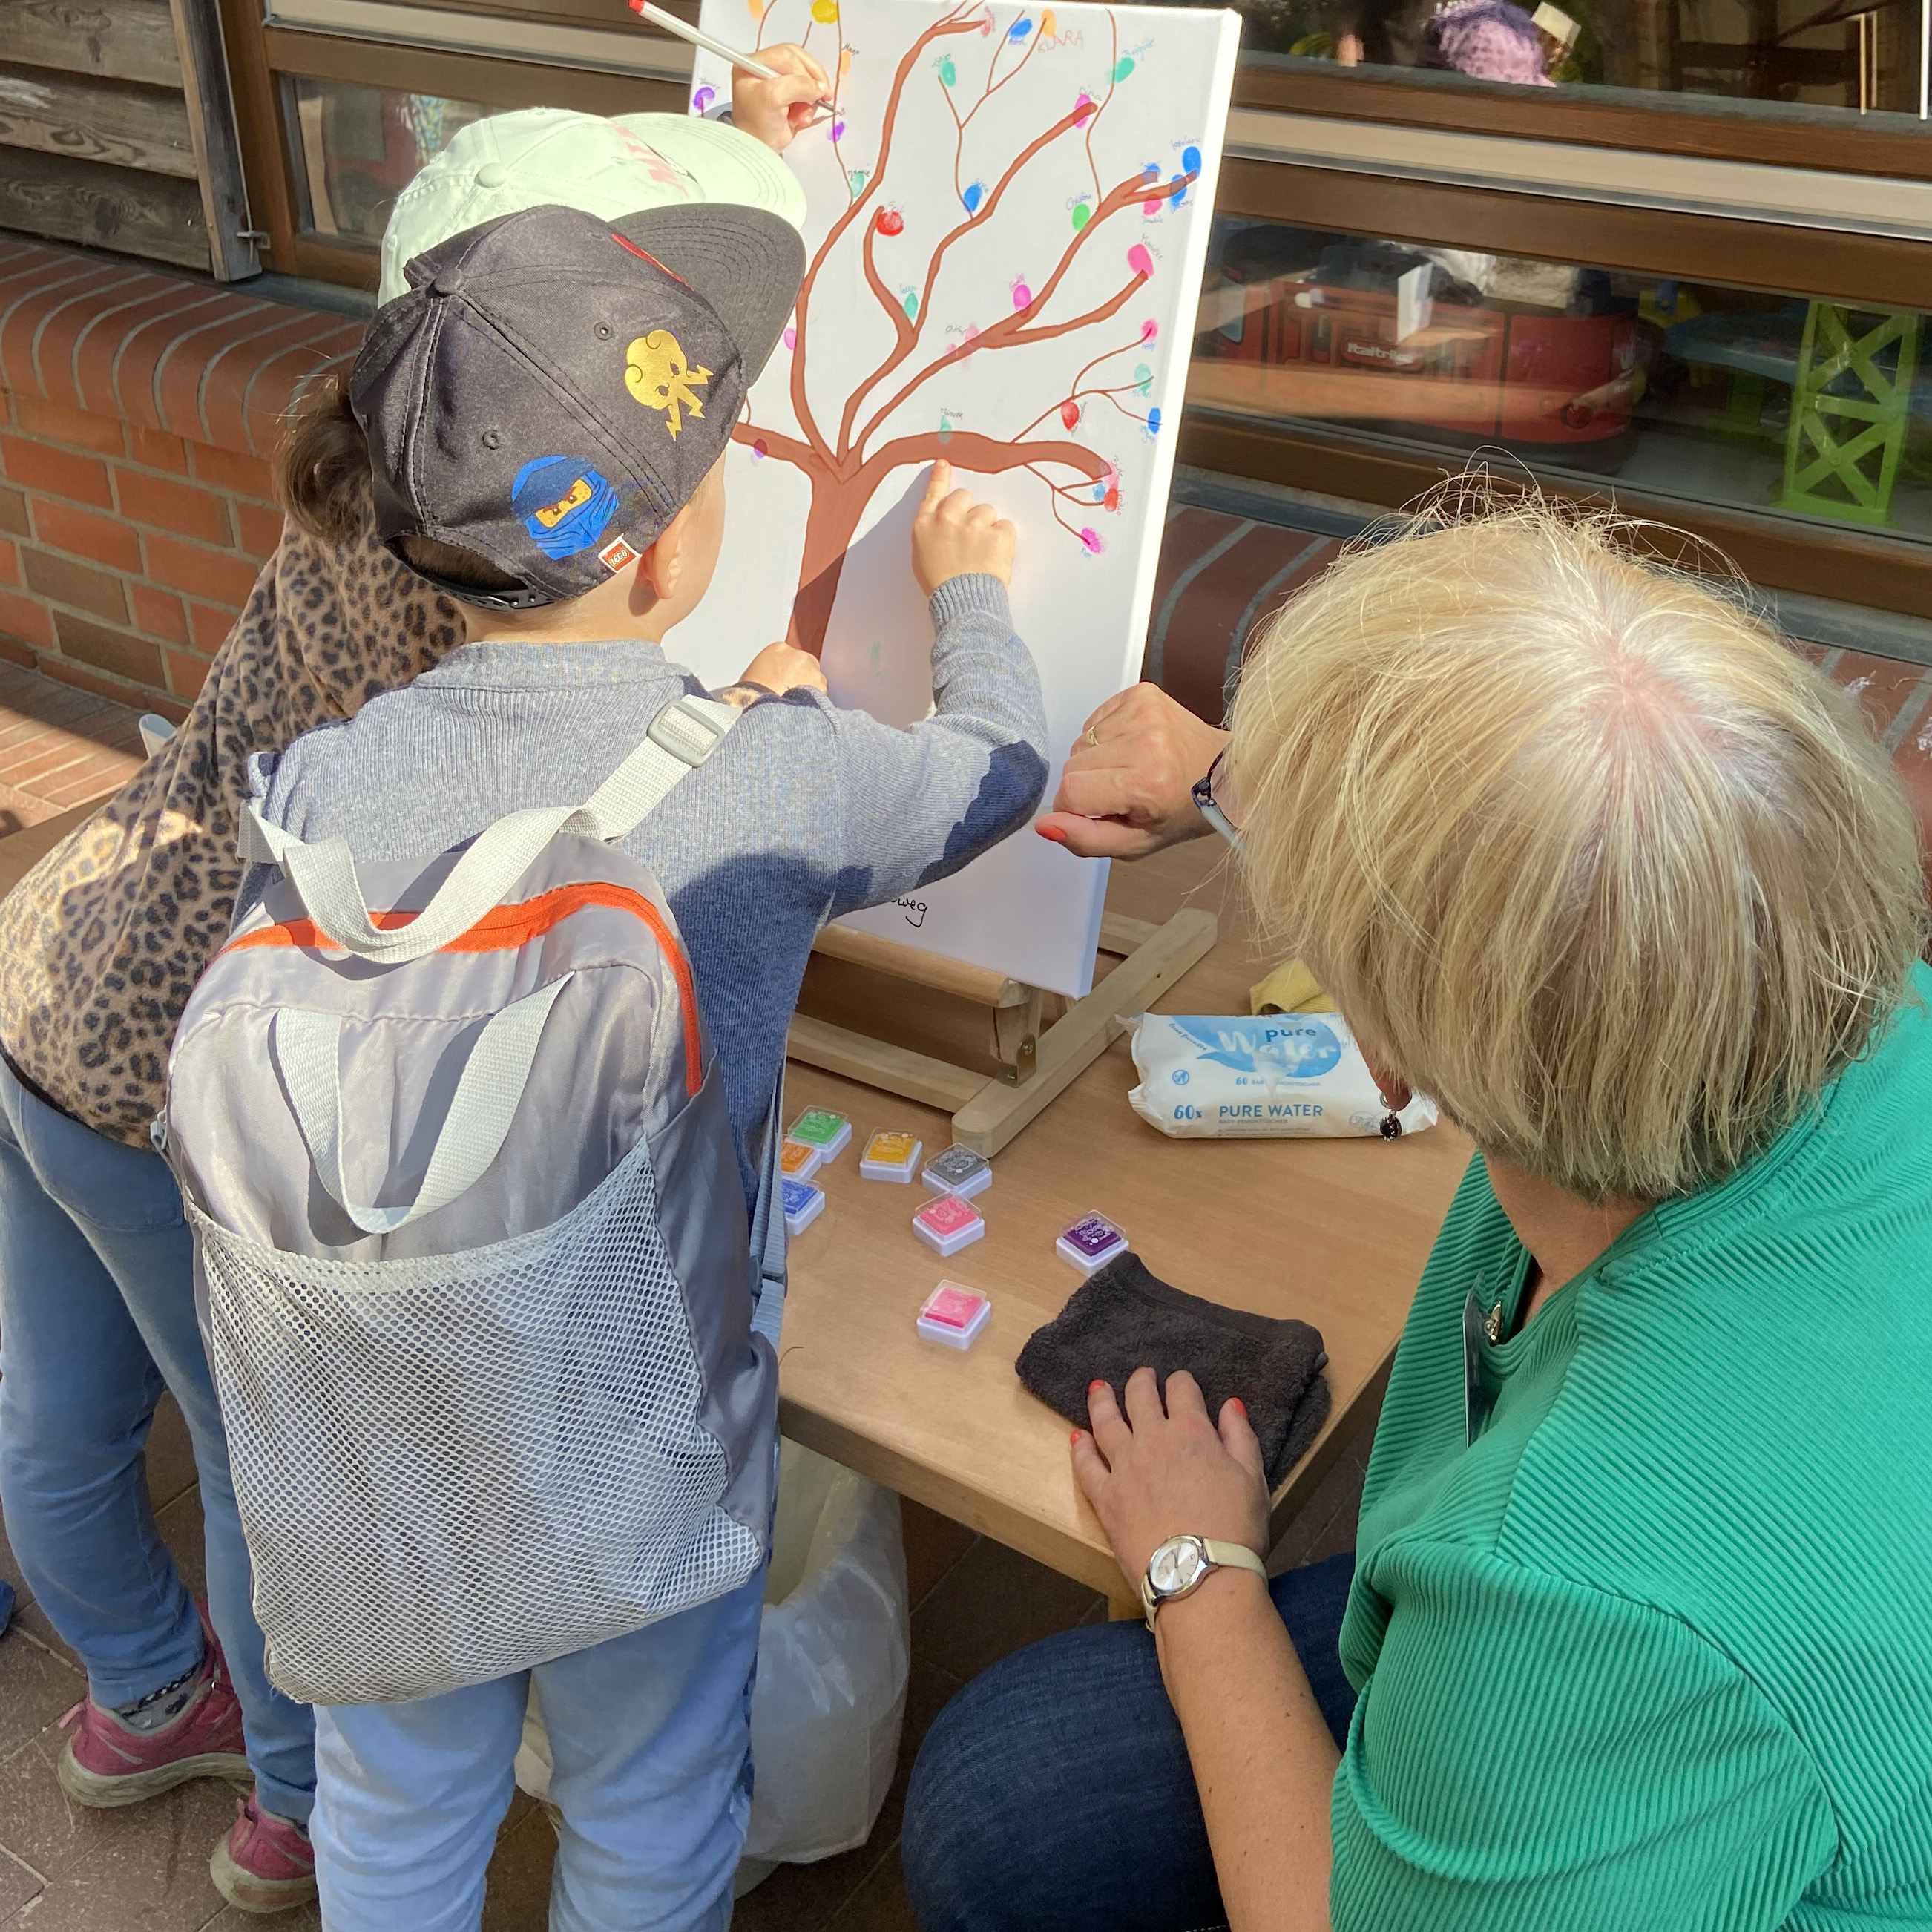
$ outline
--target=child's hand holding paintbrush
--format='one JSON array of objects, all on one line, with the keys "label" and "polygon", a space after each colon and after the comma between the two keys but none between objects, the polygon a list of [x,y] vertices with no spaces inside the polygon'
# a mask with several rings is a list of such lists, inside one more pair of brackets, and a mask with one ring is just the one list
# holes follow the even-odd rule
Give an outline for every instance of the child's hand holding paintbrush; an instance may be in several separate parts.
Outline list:
[{"label": "child's hand holding paintbrush", "polygon": [[777,152],[784,151],[794,136],[834,111],[830,79],[820,63],[799,45],[783,44],[759,50],[755,56],[734,49],[646,0],[628,0],[632,10],[643,19],[733,64],[732,122]]}]

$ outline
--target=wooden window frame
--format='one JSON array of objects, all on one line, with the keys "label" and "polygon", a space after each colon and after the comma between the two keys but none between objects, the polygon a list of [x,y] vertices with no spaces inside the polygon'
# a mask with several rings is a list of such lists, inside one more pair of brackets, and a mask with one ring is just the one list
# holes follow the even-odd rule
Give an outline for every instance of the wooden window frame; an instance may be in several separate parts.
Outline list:
[{"label": "wooden window frame", "polygon": [[1242,57],[1233,97],[1239,107],[1840,172],[1932,180],[1932,122],[1900,128],[1901,115],[1862,116],[1848,110],[1739,102],[1718,98],[1597,86],[1520,87],[1450,74],[1371,67],[1342,69],[1332,62],[1258,53]]},{"label": "wooden window frame", "polygon": [[[1216,203],[1223,213],[1399,239],[1588,265],[1932,313],[1932,242],[1318,167],[1231,154],[1223,162]],[[272,266],[284,273],[373,290],[379,269],[374,250],[338,245],[299,232],[293,146],[285,133],[278,92],[283,76],[374,85],[509,107],[544,104],[601,112],[683,110],[683,87],[645,76],[374,41],[262,24],[257,0],[222,0],[253,205]],[[1546,479],[1553,494],[1618,504],[1713,542],[1766,585],[1924,616],[1932,612],[1932,545],[1724,506],[1662,499],[1559,475]],[[1303,422],[1239,417],[1192,407],[1183,419],[1180,459],[1229,474],[1388,506],[1402,504],[1460,466],[1460,458]],[[1345,100],[1384,118],[1410,98],[1414,85],[1369,74],[1310,74],[1320,63],[1246,60],[1237,83],[1237,104],[1318,114]],[[1538,91],[1471,84],[1443,91],[1438,100],[1500,102],[1507,115],[1491,122],[1439,122],[1531,137],[1616,145],[1617,128]],[[1670,96],[1668,110],[1618,109],[1630,124],[1624,145],[1709,157],[1793,162],[1803,158],[1721,146]],[[1838,162],[1843,172],[1906,172],[1882,140]],[[545,16],[584,25],[607,25],[596,0],[561,0]],[[495,12],[486,0],[436,0],[446,9]]]}]

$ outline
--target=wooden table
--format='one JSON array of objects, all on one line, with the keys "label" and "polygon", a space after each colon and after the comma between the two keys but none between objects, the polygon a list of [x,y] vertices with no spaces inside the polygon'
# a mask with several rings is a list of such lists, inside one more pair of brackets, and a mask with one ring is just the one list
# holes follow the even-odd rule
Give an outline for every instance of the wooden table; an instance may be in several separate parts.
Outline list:
[{"label": "wooden table", "polygon": [[[914,1239],[909,1223],[926,1190],[861,1180],[856,1149],[873,1130],[906,1128],[937,1151],[947,1138],[944,1114],[796,1063],[788,1070],[788,1115],[817,1104],[850,1116],[855,1143],[817,1177],[828,1198],[820,1218],[794,1242],[781,1358],[781,1424],[786,1435],[1098,1589],[1124,1609],[1134,1601],[1070,1472],[1066,1424],[1024,1390],[1012,1364],[1030,1332],[1057,1314],[1080,1280],[1053,1248],[1058,1231],[1084,1210],[1097,1208],[1122,1225],[1154,1274],[1181,1288],[1244,1310],[1310,1321],[1325,1337],[1334,1404],[1330,1423],[1274,1498],[1276,1539],[1358,1430],[1375,1414],[1420,1269],[1469,1156],[1468,1142],[1447,1124],[1391,1144],[1378,1141],[1172,1141],[1138,1120],[1126,1101],[1134,1070],[1125,1041],[1117,1042],[994,1161],[994,1183],[977,1201],[988,1223],[983,1240],[945,1261]],[[1108,909],[1152,920],[1186,901],[1220,914],[1220,943],[1157,1006],[1170,1012],[1246,1012],[1248,988],[1270,962],[1252,945],[1252,917],[1218,840],[1204,840],[1113,872]],[[838,962],[814,958],[800,1010],[992,1070],[987,1014]],[[913,1321],[921,1300],[944,1277],[989,1294],[992,1318],[969,1352],[957,1354],[918,1338]]]}]

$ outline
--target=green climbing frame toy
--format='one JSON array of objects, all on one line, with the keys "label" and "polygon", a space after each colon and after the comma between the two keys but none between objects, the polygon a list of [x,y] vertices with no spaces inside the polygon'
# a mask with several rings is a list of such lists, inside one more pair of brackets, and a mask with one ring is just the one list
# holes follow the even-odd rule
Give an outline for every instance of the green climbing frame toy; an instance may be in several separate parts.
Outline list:
[{"label": "green climbing frame toy", "polygon": [[1793,388],[1779,508],[1880,527],[1889,525],[1892,498],[1906,435],[1918,362],[1921,318],[1911,312],[1874,310],[1814,301],[1810,304]]}]

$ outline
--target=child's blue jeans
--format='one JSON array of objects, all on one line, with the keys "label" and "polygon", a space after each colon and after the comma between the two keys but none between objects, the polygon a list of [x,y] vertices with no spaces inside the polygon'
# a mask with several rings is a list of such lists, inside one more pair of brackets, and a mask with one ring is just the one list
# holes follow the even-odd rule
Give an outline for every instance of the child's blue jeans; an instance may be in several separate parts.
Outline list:
[{"label": "child's blue jeans", "polygon": [[432,1697],[392,1704],[317,1708],[317,1800],[312,1825],[324,1922],[334,1932],[476,1932],[482,1918],[485,1868],[510,1797],[530,1684],[534,1678],[554,1762],[550,1798],[562,1814],[550,1901],[550,1932],[721,1932],[730,1922],[733,1875],[742,1846],[751,1798],[749,1706],[765,1580],[762,1572],[730,1594],[636,1632],[513,1676]]},{"label": "child's blue jeans", "polygon": [[158,1532],[146,1490],[144,1446],[164,1384],[175,1394],[190,1431],[200,1479],[209,1607],[242,1707],[248,1750],[263,1809],[305,1822],[314,1791],[310,1714],[268,1684],[217,1398],[194,1304],[191,1239],[174,1178],[158,1156],[110,1140],[38,1100],[0,1061],[0,1508],[26,1587],[86,1668],[91,1695],[109,1707],[134,1702],[193,1670],[203,1648],[197,1610]]}]

